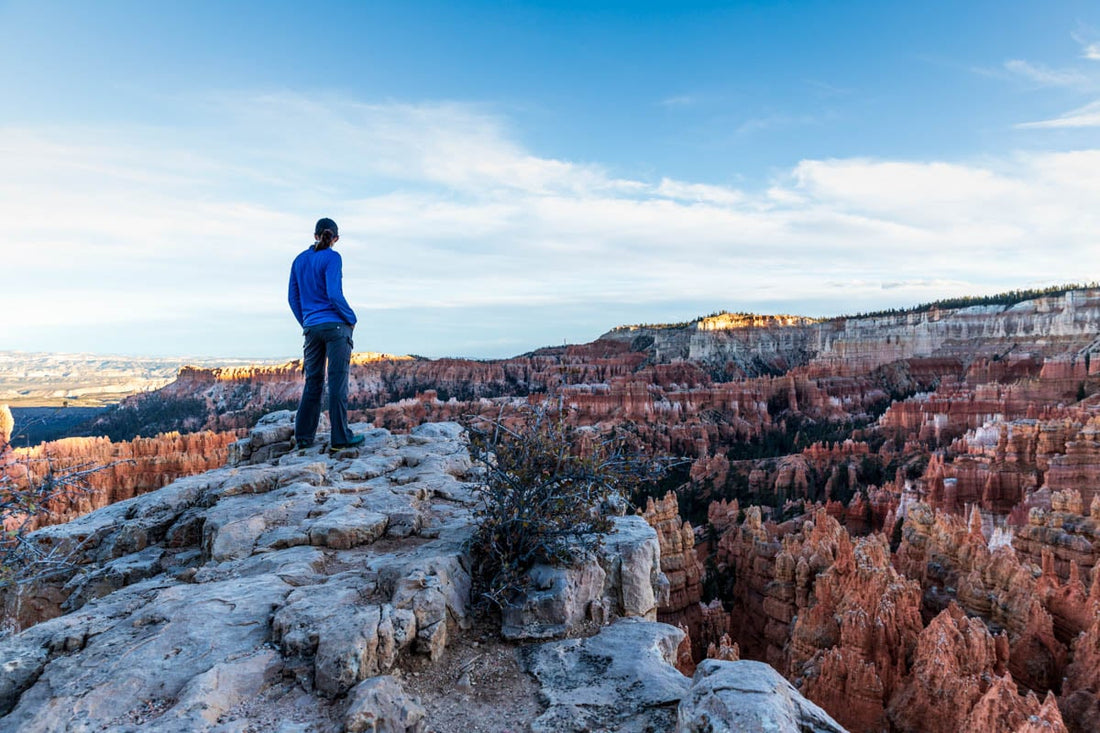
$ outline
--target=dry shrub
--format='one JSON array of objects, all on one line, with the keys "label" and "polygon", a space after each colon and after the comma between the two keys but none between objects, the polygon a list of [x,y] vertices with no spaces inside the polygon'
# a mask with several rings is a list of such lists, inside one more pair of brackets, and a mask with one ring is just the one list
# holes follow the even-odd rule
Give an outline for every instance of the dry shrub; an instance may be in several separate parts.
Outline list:
[{"label": "dry shrub", "polygon": [[479,417],[466,421],[472,457],[482,470],[477,488],[481,501],[475,512],[477,526],[469,546],[473,564],[474,592],[480,599],[499,609],[523,590],[527,571],[536,564],[566,564],[600,547],[601,535],[610,529],[610,514],[623,512],[624,500],[639,482],[653,479],[657,464],[643,459],[627,448],[622,435],[600,436],[592,428],[579,428],[568,423],[566,412],[559,407],[541,406],[519,408],[515,413],[492,420]]},{"label": "dry shrub", "polygon": [[51,457],[31,458],[17,453],[9,443],[14,424],[7,406],[0,406],[0,453],[0,589],[38,579],[71,566],[70,554],[79,548],[43,547],[28,538],[36,517],[51,514],[58,506],[66,506],[77,496],[90,491],[89,479],[93,474],[116,465],[119,461],[103,464],[86,463],[58,468]]}]

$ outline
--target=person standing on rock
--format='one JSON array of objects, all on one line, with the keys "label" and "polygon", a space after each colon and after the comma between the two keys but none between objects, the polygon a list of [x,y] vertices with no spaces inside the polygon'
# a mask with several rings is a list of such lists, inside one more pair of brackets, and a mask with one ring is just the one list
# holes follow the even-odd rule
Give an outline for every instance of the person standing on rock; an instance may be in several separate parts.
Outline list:
[{"label": "person standing on rock", "polygon": [[314,442],[320,415],[326,363],[329,395],[329,413],[331,428],[331,447],[336,449],[356,446],[364,442],[364,436],[352,434],[347,421],[347,400],[349,367],[353,344],[353,332],[357,319],[342,292],[342,257],[332,249],[339,239],[337,224],[331,218],[322,218],[315,224],[315,243],[295,258],[290,273],[288,298],[291,309],[303,329],[304,341],[303,367],[305,382],[295,421],[295,443],[297,447],[308,447]]}]

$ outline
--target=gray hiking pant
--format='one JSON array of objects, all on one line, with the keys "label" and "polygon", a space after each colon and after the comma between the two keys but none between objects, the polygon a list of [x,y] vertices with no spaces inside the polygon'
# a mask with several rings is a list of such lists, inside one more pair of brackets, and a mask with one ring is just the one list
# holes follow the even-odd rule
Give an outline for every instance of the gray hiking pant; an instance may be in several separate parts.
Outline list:
[{"label": "gray hiking pant", "polygon": [[347,444],[353,436],[347,425],[347,399],[349,364],[353,346],[353,328],[345,323],[330,322],[304,328],[304,352],[303,369],[305,377],[305,385],[297,412],[295,426],[295,439],[300,444],[308,444],[314,441],[320,415],[326,364],[329,398],[329,414],[331,426],[331,443],[336,444]]}]

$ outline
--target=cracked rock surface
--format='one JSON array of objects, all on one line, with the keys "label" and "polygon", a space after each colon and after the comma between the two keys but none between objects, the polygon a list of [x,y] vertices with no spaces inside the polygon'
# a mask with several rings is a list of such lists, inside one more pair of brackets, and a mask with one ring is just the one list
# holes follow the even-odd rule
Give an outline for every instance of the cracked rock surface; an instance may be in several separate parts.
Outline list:
[{"label": "cracked rock surface", "polygon": [[[320,448],[286,453],[290,413],[268,415],[234,453],[238,464],[176,481],[169,486],[34,534],[41,545],[75,548],[76,566],[5,599],[5,606],[24,629],[0,641],[0,731],[242,730],[242,708],[263,697],[291,716],[253,730],[340,730],[345,723],[331,701],[392,670],[403,653],[438,658],[457,631],[467,626],[470,582],[461,547],[471,531],[472,486],[465,482],[471,463],[458,424],[428,424],[404,436],[358,424],[367,439],[363,447],[330,454]],[[369,688],[387,690],[387,699],[398,697],[393,681],[373,681]],[[361,703],[354,720],[365,720]]]},{"label": "cracked rock surface", "polygon": [[540,683],[542,696],[549,708],[531,725],[532,731],[547,733],[569,731],[611,730],[627,732],[669,731],[675,723],[676,707],[689,688],[691,681],[674,668],[676,650],[685,633],[670,625],[634,618],[622,618],[591,637],[547,643],[527,649],[526,668]]}]

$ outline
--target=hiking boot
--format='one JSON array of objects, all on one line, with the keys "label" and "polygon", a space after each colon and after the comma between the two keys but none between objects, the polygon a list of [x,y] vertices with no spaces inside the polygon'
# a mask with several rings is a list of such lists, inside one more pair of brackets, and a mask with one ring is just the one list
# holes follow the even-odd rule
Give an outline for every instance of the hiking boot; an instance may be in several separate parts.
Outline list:
[{"label": "hiking boot", "polygon": [[362,435],[353,435],[348,443],[333,443],[329,446],[331,450],[339,450],[349,448],[351,448],[362,445],[365,441],[365,437]]}]

